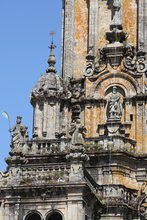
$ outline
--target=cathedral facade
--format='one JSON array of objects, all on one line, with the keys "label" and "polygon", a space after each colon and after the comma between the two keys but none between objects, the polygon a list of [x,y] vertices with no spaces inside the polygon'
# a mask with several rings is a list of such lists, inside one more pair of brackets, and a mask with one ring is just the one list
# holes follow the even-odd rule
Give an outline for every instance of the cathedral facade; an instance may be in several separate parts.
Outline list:
[{"label": "cathedral facade", "polygon": [[58,75],[55,67],[56,61],[54,53],[55,47],[54,42],[51,42],[48,67],[31,92],[30,101],[34,109],[33,120],[33,136],[29,139],[27,127],[21,124],[22,117],[18,115],[15,126],[9,130],[12,136],[9,156],[6,160],[8,167],[6,172],[0,172],[0,220],[113,220],[147,220],[147,87],[147,64],[146,60],[147,44],[147,0],[63,0],[62,15],[62,49],[61,64],[62,68],[61,75]]}]

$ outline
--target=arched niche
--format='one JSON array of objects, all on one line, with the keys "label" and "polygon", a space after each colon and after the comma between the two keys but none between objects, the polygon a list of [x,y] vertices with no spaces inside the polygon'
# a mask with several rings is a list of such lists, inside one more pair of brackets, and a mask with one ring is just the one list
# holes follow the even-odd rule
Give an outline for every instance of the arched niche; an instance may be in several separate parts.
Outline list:
[{"label": "arched niche", "polygon": [[57,211],[53,211],[49,213],[48,213],[45,220],[63,220],[63,217],[61,213]]},{"label": "arched niche", "polygon": [[125,97],[125,92],[123,88],[118,85],[115,84],[115,85],[111,85],[107,88],[105,90],[105,97],[109,95],[111,92],[112,94],[113,87],[115,86],[117,88],[117,92],[119,92],[122,97]]},{"label": "arched niche", "polygon": [[138,92],[139,94],[139,89],[138,82],[132,77],[124,73],[119,73],[121,74],[116,74],[115,76],[112,74],[104,75],[104,76],[99,78],[97,81],[92,84],[89,95],[88,96],[96,99],[100,99],[105,97],[106,91],[107,91],[109,87],[117,86],[118,87],[123,89],[125,97],[130,97],[135,96]]},{"label": "arched niche", "polygon": [[35,212],[37,211],[33,211],[28,214],[27,215],[24,219],[25,220],[42,220],[42,218],[40,214],[41,213]]}]

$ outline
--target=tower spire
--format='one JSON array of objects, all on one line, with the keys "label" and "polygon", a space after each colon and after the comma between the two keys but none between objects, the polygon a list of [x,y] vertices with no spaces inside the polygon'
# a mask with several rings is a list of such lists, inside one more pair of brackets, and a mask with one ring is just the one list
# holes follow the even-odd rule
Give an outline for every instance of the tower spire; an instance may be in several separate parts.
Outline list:
[{"label": "tower spire", "polygon": [[56,63],[55,54],[54,53],[54,49],[57,47],[54,45],[53,38],[54,32],[51,32],[50,35],[52,36],[51,45],[49,46],[50,50],[50,55],[48,61],[49,66],[46,71],[47,73],[52,72],[56,73],[57,71],[55,67],[54,67]]}]

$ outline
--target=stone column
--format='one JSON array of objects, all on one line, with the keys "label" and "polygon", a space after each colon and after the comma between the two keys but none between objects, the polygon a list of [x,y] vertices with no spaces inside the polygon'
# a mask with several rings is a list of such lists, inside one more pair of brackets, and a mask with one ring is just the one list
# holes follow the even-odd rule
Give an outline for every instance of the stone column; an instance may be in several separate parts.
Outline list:
[{"label": "stone column", "polygon": [[40,100],[40,102],[37,102],[34,110],[34,127],[33,129],[35,133],[36,131],[36,134],[40,137],[42,137],[42,124],[43,110],[43,104]]},{"label": "stone column", "polygon": [[89,45],[87,46],[95,48],[94,49],[94,55],[96,55],[98,42],[98,30],[99,14],[99,1],[95,0],[89,0]]},{"label": "stone column", "polygon": [[20,204],[15,204],[15,209],[14,213],[15,217],[14,215],[14,220],[19,220],[19,214],[20,208]]},{"label": "stone column", "polygon": [[56,103],[54,101],[50,101],[52,102],[49,102],[48,108],[48,112],[47,119],[46,119],[48,122],[47,129],[48,127],[48,133],[47,137],[50,139],[54,139],[55,137],[55,124],[56,110]]},{"label": "stone column", "polygon": [[144,1],[144,37],[145,41],[144,39],[145,45],[145,50],[147,53],[147,1]]},{"label": "stone column", "polygon": [[62,41],[64,42],[61,44],[65,46],[63,47],[62,45],[62,60],[63,64],[62,69],[62,75],[65,81],[67,81],[72,77],[73,73],[73,68],[74,52],[73,54],[74,48],[74,1],[76,0],[64,0],[63,3],[64,9],[63,9],[64,11],[62,15],[64,16],[63,21],[63,28],[62,33],[63,31],[62,37]]},{"label": "stone column", "polygon": [[47,129],[48,117],[47,118],[48,114],[48,103],[46,99],[44,102],[43,116],[43,124],[42,128],[43,126],[42,133],[43,137],[46,137],[47,133]]},{"label": "stone column", "polygon": [[10,215],[9,204],[5,204],[4,207],[4,216],[2,217],[5,217],[1,220],[10,220]]},{"label": "stone column", "polygon": [[0,207],[0,220],[4,220],[4,201],[2,201]]},{"label": "stone column", "polygon": [[58,101],[56,104],[56,115],[55,120],[56,120],[55,124],[56,128],[55,127],[55,132],[60,133],[60,104]]},{"label": "stone column", "polygon": [[143,149],[143,144],[144,140],[143,133],[143,119],[144,121],[143,115],[143,111],[144,105],[142,101],[138,101],[136,104],[136,109],[137,107],[136,111],[137,113],[136,118],[137,116],[136,120],[137,124],[136,125],[136,129],[137,145],[137,152],[144,152],[142,151]]},{"label": "stone column", "polygon": [[67,219],[70,220],[85,220],[85,211],[83,207],[83,202],[81,197],[81,201],[76,201],[80,199],[78,198],[76,193],[74,194],[75,193],[70,194],[69,192],[68,198],[69,196],[68,207],[68,215]]},{"label": "stone column", "polygon": [[144,49],[147,53],[147,2],[143,0],[140,0],[138,4],[138,49]]}]

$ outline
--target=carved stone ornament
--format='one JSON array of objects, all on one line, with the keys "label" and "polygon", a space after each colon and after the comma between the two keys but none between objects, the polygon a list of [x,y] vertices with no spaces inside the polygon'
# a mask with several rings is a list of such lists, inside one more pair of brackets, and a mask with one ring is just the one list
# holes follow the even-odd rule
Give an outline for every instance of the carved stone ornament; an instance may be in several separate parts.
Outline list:
[{"label": "carved stone ornament", "polygon": [[43,75],[38,82],[34,89],[32,90],[31,95],[31,99],[34,98],[43,97],[60,96],[62,94],[63,90],[61,81],[59,77],[54,73],[48,73],[44,75]]},{"label": "carved stone ornament", "polygon": [[82,81],[74,81],[72,82],[71,83],[71,89],[70,87],[71,91],[71,95],[72,94],[71,98],[75,100],[78,100],[84,96],[84,85]]},{"label": "carved stone ornament", "polygon": [[58,76],[54,74],[56,73],[48,73],[44,75],[40,78],[40,79],[37,84],[33,89],[31,93],[30,100],[31,98],[31,103],[35,102],[34,101],[34,100],[38,99],[42,98],[41,99],[54,97],[59,98],[70,99],[72,95],[68,85],[62,81],[62,79]]},{"label": "carved stone ornament", "polygon": [[147,219],[147,195],[145,194],[144,194],[140,196],[140,199],[138,208],[138,212],[140,216],[141,219]]},{"label": "carved stone ornament", "polygon": [[75,122],[77,121],[75,120],[78,120],[80,118],[81,108],[80,104],[74,104],[72,107],[72,121]]},{"label": "carved stone ornament", "polygon": [[127,46],[126,49],[124,60],[124,66],[127,70],[134,71],[137,73],[145,73],[147,70],[146,56],[146,52],[142,51],[141,50],[136,52],[134,47],[132,46]]},{"label": "carved stone ornament", "polygon": [[106,57],[103,49],[98,49],[98,52],[97,57],[94,56],[92,51],[92,47],[90,47],[89,50],[88,55],[86,57],[87,63],[84,74],[87,77],[91,77],[89,76],[95,75],[105,70],[107,66],[106,59]]}]

